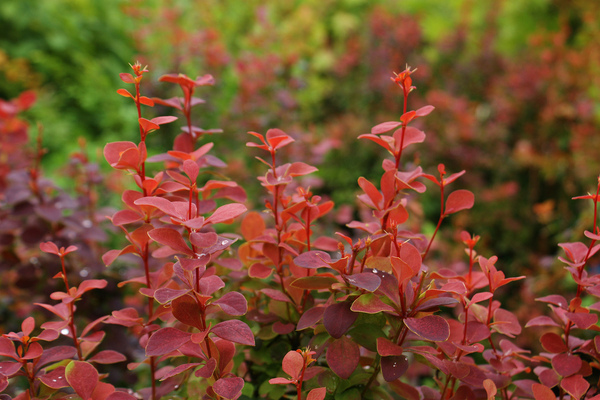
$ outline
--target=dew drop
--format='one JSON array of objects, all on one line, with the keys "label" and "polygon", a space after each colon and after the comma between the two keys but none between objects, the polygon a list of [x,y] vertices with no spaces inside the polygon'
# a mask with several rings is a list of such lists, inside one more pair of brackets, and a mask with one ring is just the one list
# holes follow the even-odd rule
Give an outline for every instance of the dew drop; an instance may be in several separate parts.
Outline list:
[{"label": "dew drop", "polygon": [[58,379],[62,379],[62,376],[59,376]]},{"label": "dew drop", "polygon": [[92,222],[88,219],[84,220],[82,222],[83,227],[87,228],[91,228],[92,226]]},{"label": "dew drop", "polygon": [[65,328],[61,330],[61,334],[66,335],[68,335],[69,331],[69,330]]},{"label": "dew drop", "polygon": [[197,255],[200,259],[200,257],[204,257],[208,254],[204,253],[197,254]]},{"label": "dew drop", "polygon": [[84,278],[88,276],[89,274],[89,273],[86,269],[82,269],[79,274],[80,274],[80,276]]},{"label": "dew drop", "polygon": [[31,257],[29,261],[30,261],[30,263],[37,266],[38,264],[39,266],[39,261],[37,257]]},{"label": "dew drop", "polygon": [[179,385],[175,385],[174,388],[176,391],[179,387]]},{"label": "dew drop", "polygon": [[57,382],[57,380],[55,379],[51,380],[54,382]]},{"label": "dew drop", "polygon": [[221,245],[225,245],[229,242],[227,240],[223,240],[221,243]]}]

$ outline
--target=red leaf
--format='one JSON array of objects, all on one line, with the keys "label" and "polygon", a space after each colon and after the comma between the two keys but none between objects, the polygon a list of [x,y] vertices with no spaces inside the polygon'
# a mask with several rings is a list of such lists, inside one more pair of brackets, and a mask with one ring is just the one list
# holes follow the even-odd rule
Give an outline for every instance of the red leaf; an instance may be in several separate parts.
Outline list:
[{"label": "red leaf", "polygon": [[578,356],[565,353],[561,353],[555,355],[552,359],[551,363],[553,368],[560,376],[567,377],[572,375],[578,372],[582,365],[582,360]]},{"label": "red leaf", "polygon": [[45,375],[39,377],[38,379],[47,386],[53,389],[58,389],[70,386],[65,376],[65,366],[60,366]]},{"label": "red leaf", "polygon": [[534,326],[554,326],[558,327],[559,325],[551,318],[547,316],[539,316],[530,320],[525,326],[526,328]]},{"label": "red leaf", "polygon": [[429,315],[422,318],[408,318],[404,319],[405,325],[414,333],[426,340],[439,342],[447,340],[449,338],[450,332],[449,325],[441,316],[435,315]]},{"label": "red leaf", "polygon": [[206,219],[205,224],[209,224],[210,223],[214,224],[219,223],[233,219],[245,212],[248,209],[243,204],[235,203],[230,203],[232,204],[227,204],[216,209],[212,215]]},{"label": "red leaf", "polygon": [[249,269],[248,273],[249,277],[254,278],[261,279],[265,279],[269,277],[273,271],[272,267],[265,266],[264,264],[260,263],[253,263]]},{"label": "red leaf", "polygon": [[332,371],[342,379],[348,379],[358,365],[360,356],[358,345],[344,335],[331,343],[327,349],[326,358],[328,364]]},{"label": "red leaf", "polygon": [[594,325],[598,322],[598,315],[596,314],[580,312],[576,313],[567,312],[566,314],[567,318],[573,322],[577,327],[583,329],[587,329]]},{"label": "red leaf", "polygon": [[158,117],[155,117],[149,121],[155,124],[160,125],[172,122],[178,119],[178,117],[172,116],[162,116]]},{"label": "red leaf", "polygon": [[136,144],[132,142],[120,141],[122,142],[112,142],[107,144],[104,148],[103,154],[108,163],[114,168],[127,168],[136,169],[138,164],[139,164],[140,154],[139,150]]},{"label": "red leaf", "polygon": [[352,311],[370,314],[375,314],[384,311],[391,312],[395,312],[395,309],[391,306],[383,302],[380,297],[373,293],[366,293],[357,298],[352,304],[351,309]]},{"label": "red leaf", "polygon": [[568,348],[561,337],[557,334],[553,332],[547,332],[540,338],[541,346],[547,351],[551,353],[563,353],[568,351]]},{"label": "red leaf", "polygon": [[486,390],[488,400],[494,400],[497,392],[497,388],[495,383],[490,379],[485,379],[483,382],[484,389]]},{"label": "red leaf", "polygon": [[191,289],[181,289],[181,290],[164,287],[165,288],[160,288],[155,291],[154,295],[154,299],[161,304],[167,303],[175,299],[188,293]]},{"label": "red leaf", "polygon": [[391,382],[401,377],[407,370],[409,365],[408,361],[406,357],[402,355],[403,356],[387,356],[381,358],[381,368],[383,377],[386,382]]},{"label": "red leaf", "polygon": [[327,393],[326,387],[319,387],[321,388],[316,388],[311,390],[308,394],[306,400],[324,400]]},{"label": "red leaf", "polygon": [[297,326],[297,330],[301,330],[306,328],[311,327],[318,323],[322,319],[325,309],[325,307],[320,306],[316,306],[309,309],[303,313],[298,322]]},{"label": "red leaf", "polygon": [[212,327],[211,332],[223,339],[236,343],[253,346],[255,345],[254,335],[248,326],[244,322],[237,320],[229,320],[227,321],[223,321]]},{"label": "red leaf", "polygon": [[561,387],[566,391],[573,397],[576,399],[580,399],[587,391],[590,385],[581,375],[575,375],[563,379],[561,382]]},{"label": "red leaf", "polygon": [[449,195],[446,201],[445,216],[463,210],[472,208],[474,204],[474,197],[473,193],[467,190],[460,189],[453,192]]},{"label": "red leaf", "polygon": [[249,241],[263,234],[265,227],[265,223],[262,217],[259,213],[255,211],[251,211],[243,218],[241,226],[242,236],[248,241]]},{"label": "red leaf", "polygon": [[139,99],[140,104],[143,104],[152,107],[154,106],[154,101],[151,99],[145,96],[140,96]]},{"label": "red leaf", "polygon": [[294,259],[294,264],[300,267],[312,269],[329,266],[327,263],[331,262],[331,258],[329,254],[322,251],[309,251],[299,255],[299,256]]},{"label": "red leaf", "polygon": [[248,308],[246,299],[241,293],[237,292],[228,292],[219,299],[211,303],[218,305],[223,311],[229,315],[236,316],[241,316],[246,314]]},{"label": "red leaf", "polygon": [[377,353],[382,356],[399,356],[403,355],[403,348],[400,346],[383,337],[377,337]]},{"label": "red leaf", "polygon": [[533,395],[535,400],[556,400],[556,396],[553,391],[549,388],[543,385],[538,383],[534,383],[532,386]]},{"label": "red leaf", "polygon": [[412,385],[405,383],[400,380],[396,380],[388,384],[394,389],[395,393],[399,394],[403,398],[410,400],[420,400],[421,396],[418,390]]},{"label": "red leaf", "polygon": [[59,250],[57,246],[57,245],[52,242],[48,241],[50,242],[44,242],[39,245],[41,251],[45,252],[50,254],[59,255]]},{"label": "red leaf", "polygon": [[126,361],[126,357],[122,354],[116,351],[110,350],[104,350],[99,352],[88,360],[90,362],[94,362],[102,364],[111,364],[119,362]]},{"label": "red leaf", "polygon": [[326,309],[323,316],[323,324],[329,334],[336,339],[342,337],[345,333],[356,320],[358,317],[358,313],[351,311],[351,303],[347,302],[343,302],[330,305]]},{"label": "red leaf", "polygon": [[435,107],[430,105],[428,105],[423,107],[422,107],[415,111],[416,115],[416,116],[421,117],[425,116],[429,114],[433,111]]},{"label": "red leaf", "polygon": [[284,357],[282,364],[282,368],[285,373],[289,375],[292,379],[297,380],[300,378],[300,375],[304,366],[304,358],[299,352],[292,350],[287,353]]},{"label": "red leaf", "polygon": [[302,162],[293,162],[287,171],[287,175],[294,177],[298,176],[302,176],[318,171],[318,169],[317,168]]},{"label": "red leaf", "polygon": [[184,295],[173,300],[171,305],[173,316],[182,323],[195,327],[202,331],[204,323],[201,316],[202,312],[200,306],[192,296],[188,295]]},{"label": "red leaf", "polygon": [[368,196],[371,201],[371,206],[377,209],[381,209],[382,205],[383,196],[375,186],[375,185],[368,180],[363,177],[358,178],[358,183],[361,188]]},{"label": "red leaf", "polygon": [[65,373],[65,377],[69,384],[79,396],[82,400],[86,400],[90,399],[95,388],[99,380],[99,375],[97,370],[92,365],[87,362],[81,361],[72,361],[66,366]]},{"label": "red leaf", "polygon": [[150,132],[148,131],[160,129],[159,125],[147,119],[143,118],[139,118],[138,120],[140,126],[145,133]]},{"label": "red leaf", "polygon": [[164,355],[176,350],[186,343],[190,341],[191,333],[185,332],[175,328],[167,327],[158,330],[149,338],[145,349],[146,351],[146,355],[150,357]]},{"label": "red leaf", "polygon": [[121,88],[117,90],[117,93],[125,97],[134,98],[134,96],[129,93],[130,92],[125,89]]},{"label": "red leaf", "polygon": [[379,134],[390,131],[391,130],[396,128],[401,125],[401,122],[397,121],[389,121],[387,122],[381,123],[375,126],[371,129],[371,133],[374,134]]},{"label": "red leaf", "polygon": [[152,230],[148,234],[153,240],[163,245],[165,245],[180,253],[185,254],[189,256],[194,256],[192,251],[184,240],[180,232],[170,228],[157,228]]},{"label": "red leaf", "polygon": [[494,311],[494,323],[491,327],[498,332],[510,337],[514,337],[521,333],[522,329],[520,323],[515,315],[511,312],[504,309],[499,308]]},{"label": "red leaf", "polygon": [[244,385],[244,380],[239,377],[229,377],[227,378],[221,378],[216,381],[212,387],[215,393],[222,397],[226,399],[234,399],[238,397],[242,390]]},{"label": "red leaf", "polygon": [[28,360],[32,360],[42,356],[43,352],[43,348],[38,342],[34,342],[29,344],[29,346],[26,353],[22,357],[23,359]]},{"label": "red leaf", "polygon": [[130,83],[128,84],[135,83],[135,80],[131,74],[127,73],[120,73],[119,75],[121,79],[124,83]]},{"label": "red leaf", "polygon": [[376,274],[369,272],[356,273],[358,274],[350,275],[345,277],[348,282],[349,283],[359,288],[364,289],[370,292],[374,292],[378,288],[381,283],[381,280]]},{"label": "red leaf", "polygon": [[335,277],[329,276],[309,276],[305,277],[299,278],[293,281],[290,286],[300,289],[306,290],[310,290],[329,289],[332,284],[338,283],[338,281]]}]

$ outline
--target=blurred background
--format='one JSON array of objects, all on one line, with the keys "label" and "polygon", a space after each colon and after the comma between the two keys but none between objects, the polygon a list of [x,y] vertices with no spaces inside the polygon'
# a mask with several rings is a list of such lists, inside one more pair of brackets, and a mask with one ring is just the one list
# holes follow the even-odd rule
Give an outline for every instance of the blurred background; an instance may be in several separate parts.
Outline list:
[{"label": "blurred background", "polygon": [[[474,210],[452,217],[445,237],[452,240],[461,228],[482,236],[481,254],[498,254],[509,274],[528,275],[552,265],[558,242],[575,239],[589,226],[591,205],[570,198],[595,189],[600,167],[600,21],[600,2],[585,0],[294,0],[130,0],[5,0],[0,3],[0,98],[12,99],[25,90],[35,90],[37,102],[25,115],[33,126],[39,122],[44,128],[44,172],[68,187],[63,168],[83,136],[89,156],[108,171],[100,152],[107,141],[139,140],[134,104],[115,93],[118,88],[127,86],[118,79],[137,59],[151,71],[144,78],[143,95],[168,98],[180,94],[173,86],[157,81],[162,74],[181,72],[193,77],[211,73],[218,83],[213,87],[202,87],[196,93],[208,102],[195,110],[196,124],[206,129],[221,128],[225,133],[208,138],[215,141],[215,153],[230,163],[226,173],[243,184],[250,194],[260,191],[254,177],[264,169],[246,150],[247,130],[262,132],[277,126],[295,137],[298,142],[287,157],[315,164],[320,170],[311,184],[316,193],[331,197],[339,206],[355,204],[358,176],[380,177],[382,153],[376,144],[355,139],[380,122],[397,119],[402,111],[402,95],[389,78],[407,65],[417,69],[409,110],[431,103],[436,111],[418,122],[428,138],[407,156],[406,162],[421,164],[427,173],[436,174],[437,163],[444,163],[448,172],[468,171],[454,186],[471,190],[477,195]],[[439,194],[432,188],[425,196],[422,208],[427,230],[432,232],[439,214]],[[150,152],[165,152],[177,133],[177,127],[164,126],[150,138]],[[145,111],[147,117],[172,113],[170,109],[158,107]]]}]

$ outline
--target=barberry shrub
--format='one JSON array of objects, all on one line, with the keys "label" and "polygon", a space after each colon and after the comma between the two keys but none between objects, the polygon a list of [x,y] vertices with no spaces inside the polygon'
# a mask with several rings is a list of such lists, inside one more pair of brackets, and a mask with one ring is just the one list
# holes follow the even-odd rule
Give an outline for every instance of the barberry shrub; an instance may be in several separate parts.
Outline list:
[{"label": "barberry shrub", "polygon": [[[139,140],[108,143],[103,152],[108,165],[131,176],[131,188],[122,192],[123,207],[109,218],[126,242],[123,247],[105,252],[101,259],[110,268],[128,258],[126,275],[119,284],[125,306],[92,320],[80,317],[77,308],[84,298],[107,289],[107,279],[73,279],[68,260],[82,250],[73,244],[44,240],[38,249],[58,259],[60,268],[54,277],[63,285],[34,306],[46,313],[24,318],[19,331],[2,334],[0,342],[0,387],[2,399],[47,399],[74,398],[101,400],[172,397],[214,399],[254,398],[312,400],[335,399],[533,399],[599,399],[600,342],[596,335],[600,277],[590,269],[590,259],[600,248],[596,213],[600,184],[595,193],[576,198],[593,200],[593,229],[584,233],[590,243],[563,243],[563,261],[577,288],[570,301],[564,295],[547,294],[537,300],[549,305],[549,313],[522,321],[502,304],[501,292],[526,276],[506,277],[497,257],[478,255],[475,249],[479,236],[463,231],[458,235],[466,260],[457,264],[436,250],[435,240],[444,220],[473,206],[475,196],[468,190],[451,188],[466,171],[448,173],[442,163],[432,175],[405,156],[427,137],[414,123],[435,110],[429,105],[411,111],[408,97],[414,89],[410,67],[392,77],[402,96],[402,112],[397,120],[380,123],[357,138],[386,150],[378,181],[359,178],[361,216],[333,235],[329,229],[334,203],[312,192],[304,179],[318,169],[302,161],[282,160],[282,148],[294,145],[295,139],[279,128],[268,129],[266,133],[250,132],[249,146],[266,169],[258,179],[265,192],[264,211],[248,211],[245,190],[218,170],[227,164],[210,153],[213,143],[203,143],[206,137],[221,130],[196,127],[191,108],[205,101],[193,95],[198,88],[215,83],[212,76],[163,75],[158,81],[179,85],[184,95],[169,99],[149,98],[140,93],[147,68],[136,62],[120,79],[134,88],[116,91],[133,102],[139,122]],[[144,108],[157,104],[174,108],[186,119],[169,152],[148,156],[146,137],[179,118],[173,116],[143,117]],[[418,197],[428,189],[426,182],[439,195],[439,216],[434,231],[424,234],[418,208]],[[137,349],[133,360],[103,341],[108,325],[124,326]],[[132,387],[116,388],[104,365],[124,362],[139,379]],[[549,327],[540,337],[541,349],[520,340],[523,321],[528,328]],[[40,213],[46,210],[43,195],[35,190],[37,168],[28,171]],[[1,199],[3,207],[14,206],[8,191]],[[28,104],[26,96],[11,105]]]}]

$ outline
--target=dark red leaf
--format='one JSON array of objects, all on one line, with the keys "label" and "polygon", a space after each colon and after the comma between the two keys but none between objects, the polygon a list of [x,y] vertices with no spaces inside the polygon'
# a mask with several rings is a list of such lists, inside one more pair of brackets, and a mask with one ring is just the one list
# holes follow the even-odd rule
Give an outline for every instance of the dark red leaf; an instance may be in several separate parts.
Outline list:
[{"label": "dark red leaf", "polygon": [[342,302],[328,306],[325,311],[323,317],[323,323],[326,329],[331,336],[337,339],[343,336],[356,320],[359,314],[351,311],[351,303],[347,302]]},{"label": "dark red leaf", "polygon": [[377,353],[382,356],[403,356],[403,348],[400,346],[383,337],[379,337],[377,340]]},{"label": "dark red leaf", "polygon": [[149,339],[145,349],[146,351],[146,355],[150,357],[164,355],[176,350],[184,344],[190,341],[191,333],[185,332],[175,328],[169,327],[162,328],[155,332]]},{"label": "dark red leaf", "polygon": [[216,381],[212,387],[215,393],[222,397],[226,399],[234,399],[238,397],[242,390],[244,385],[244,380],[239,377],[228,377],[226,378],[221,378]]},{"label": "dark red leaf", "polygon": [[73,358],[77,353],[76,349],[71,346],[57,346],[48,349],[44,351],[44,354],[40,358],[37,364],[38,368],[39,367],[58,361]]},{"label": "dark red leaf", "polygon": [[185,254],[189,256],[194,256],[192,251],[182,237],[181,233],[171,228],[157,228],[148,232],[148,235],[155,241],[161,244],[169,247],[177,252]]},{"label": "dark red leaf", "polygon": [[211,303],[218,305],[223,311],[229,315],[236,316],[241,316],[246,314],[248,308],[246,299],[241,293],[237,292],[228,292],[219,299]]},{"label": "dark red leaf", "polygon": [[474,197],[473,193],[467,190],[460,189],[453,192],[449,195],[446,201],[445,212],[445,216],[463,210],[472,208],[474,204]]},{"label": "dark red leaf", "polygon": [[598,321],[598,314],[586,313],[581,312],[575,313],[568,312],[564,314],[566,314],[567,318],[573,322],[578,328],[585,329],[589,329],[593,325],[595,325]]},{"label": "dark red leaf", "polygon": [[359,348],[357,344],[345,336],[342,336],[331,343],[327,349],[326,358],[328,364],[332,371],[342,379],[348,379],[358,365],[360,356]]},{"label": "dark red leaf", "polygon": [[561,387],[567,392],[574,398],[578,400],[586,393],[590,386],[588,382],[580,375],[574,375],[563,379],[561,382]]},{"label": "dark red leaf", "polygon": [[197,301],[191,295],[184,295],[173,300],[171,305],[173,316],[182,323],[195,327],[202,331],[204,323],[201,316],[202,311]]},{"label": "dark red leaf", "polygon": [[237,320],[229,320],[227,321],[223,321],[212,327],[211,332],[223,339],[236,343],[253,346],[255,345],[254,335],[248,326],[244,322]]},{"label": "dark red leaf", "polygon": [[441,316],[435,315],[429,315],[422,318],[405,318],[404,321],[405,325],[414,333],[426,340],[435,341],[443,341],[447,340],[450,334],[449,324]]},{"label": "dark red leaf", "polygon": [[296,330],[302,330],[313,326],[319,322],[322,318],[325,310],[325,307],[320,306],[316,306],[309,309],[303,313],[298,322]]},{"label": "dark red leaf", "polygon": [[97,370],[90,364],[84,361],[72,361],[66,366],[65,373],[65,377],[69,384],[82,400],[86,400],[90,399],[95,388],[99,381],[99,375]]},{"label": "dark red leaf", "polygon": [[407,371],[409,364],[407,358],[402,355],[400,356],[385,356],[381,358],[381,369],[383,377],[386,382],[390,382],[395,380],[399,378]]},{"label": "dark red leaf", "polygon": [[356,274],[350,275],[345,277],[349,283],[359,288],[364,289],[370,292],[374,292],[378,288],[381,283],[381,279],[375,274],[371,272],[363,272]]},{"label": "dark red leaf", "polygon": [[582,365],[582,361],[578,356],[565,353],[561,353],[555,355],[552,359],[552,366],[559,375],[563,377],[571,376],[579,371]]},{"label": "dark red leaf", "polygon": [[551,353],[563,353],[568,351],[568,349],[562,338],[557,334],[553,332],[547,332],[540,338],[541,346],[547,351]]}]

